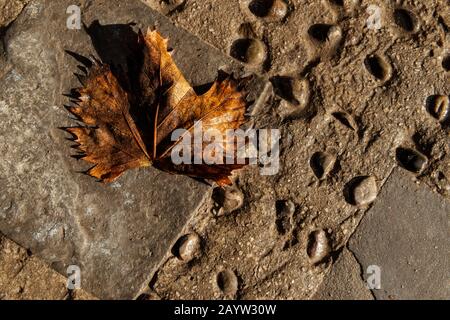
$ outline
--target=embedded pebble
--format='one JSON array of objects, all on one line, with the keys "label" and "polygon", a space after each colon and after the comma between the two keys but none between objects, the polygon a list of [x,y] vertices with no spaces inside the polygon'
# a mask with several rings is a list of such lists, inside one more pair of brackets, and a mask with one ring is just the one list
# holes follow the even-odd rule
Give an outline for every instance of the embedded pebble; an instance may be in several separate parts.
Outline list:
[{"label": "embedded pebble", "polygon": [[312,111],[308,108],[310,100],[310,88],[309,83],[306,79],[302,79],[286,76],[279,76],[271,78],[271,81],[277,96],[283,99],[280,104],[277,111],[281,118],[286,119],[294,119],[307,116]]},{"label": "embedded pebble", "polygon": [[401,8],[399,8],[394,10],[393,16],[395,24],[406,32],[410,33],[416,31],[418,27],[418,20],[415,14],[408,10]]},{"label": "embedded pebble", "polygon": [[384,58],[379,55],[371,55],[365,58],[364,64],[367,70],[373,77],[382,82],[385,82],[391,78],[392,74],[392,69],[391,65],[387,62],[385,58]]},{"label": "embedded pebble", "polygon": [[335,25],[330,24],[318,23],[320,24],[315,24],[311,26],[308,30],[308,34],[312,40],[318,43],[332,42],[336,42],[336,41],[341,39],[342,37],[342,31],[340,27]]},{"label": "embedded pebble", "polygon": [[230,49],[230,55],[234,58],[244,63],[248,64],[252,66],[262,66],[267,59],[267,48],[264,42],[260,40],[252,38],[241,38],[234,41]]},{"label": "embedded pebble", "polygon": [[442,66],[446,72],[450,71],[450,54],[449,54],[444,57],[443,57],[442,62]]},{"label": "embedded pebble", "polygon": [[450,120],[450,104],[449,97],[445,95],[435,95],[428,97],[428,98],[426,102],[426,109],[427,111],[430,115],[441,123],[444,123]]},{"label": "embedded pebble", "polygon": [[255,17],[263,20],[269,22],[281,21],[285,18],[288,12],[288,7],[287,3],[283,0],[241,0],[242,5],[246,11],[248,9],[249,14]]},{"label": "embedded pebble", "polygon": [[244,195],[240,189],[236,186],[232,186],[230,187],[226,187],[224,188],[218,187],[214,189],[212,194],[212,198],[215,204],[218,209],[217,215],[223,215],[232,213],[242,207],[244,203]]},{"label": "embedded pebble", "polygon": [[322,23],[318,23],[320,24],[315,24],[310,27],[307,32],[312,45],[316,47],[316,55],[321,57],[322,60],[326,57],[330,57],[335,54],[342,43],[343,37],[343,32],[340,26],[330,24]]},{"label": "embedded pebble", "polygon": [[320,263],[325,261],[329,256],[331,252],[331,248],[329,242],[328,235],[324,230],[320,229],[321,230],[316,230],[310,233],[309,238],[308,236],[307,253],[308,257],[311,264],[316,265]]},{"label": "embedded pebble", "polygon": [[420,152],[414,149],[406,147],[400,147],[396,149],[396,159],[399,165],[403,168],[407,170],[416,174],[422,173],[426,167],[428,162],[428,158]]},{"label": "embedded pebble", "polygon": [[325,152],[317,152],[312,155],[312,156],[310,160],[310,166],[313,172],[318,179],[321,180],[325,179],[333,169],[335,167],[336,161],[336,156]]},{"label": "embedded pebble", "polygon": [[311,38],[319,42],[323,42],[327,41],[328,37],[329,30],[331,29],[332,25],[328,24],[314,24],[308,29],[308,33]]},{"label": "embedded pebble", "polygon": [[218,288],[224,295],[229,296],[235,296],[238,290],[238,286],[239,284],[238,279],[234,271],[227,269],[226,270],[220,271],[216,276],[216,283]]},{"label": "embedded pebble", "polygon": [[187,263],[198,257],[201,253],[201,239],[197,233],[191,233],[181,237],[176,243],[172,251],[175,256],[181,260]]},{"label": "embedded pebble", "polygon": [[286,235],[291,228],[291,218],[295,212],[295,204],[290,200],[277,200],[275,204],[276,212],[276,218],[275,225],[276,223],[277,232],[281,235]]},{"label": "embedded pebble", "polygon": [[364,206],[369,204],[373,202],[376,198],[378,193],[378,189],[377,185],[376,180],[373,176],[361,176],[353,179],[346,185],[344,191],[345,197],[347,202],[353,205],[360,206]]}]

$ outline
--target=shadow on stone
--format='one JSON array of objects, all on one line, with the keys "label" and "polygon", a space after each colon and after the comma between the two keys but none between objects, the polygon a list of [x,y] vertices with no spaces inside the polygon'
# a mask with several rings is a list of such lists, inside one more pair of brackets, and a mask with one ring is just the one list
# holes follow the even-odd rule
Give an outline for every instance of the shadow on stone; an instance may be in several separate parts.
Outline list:
[{"label": "shadow on stone", "polygon": [[[146,122],[146,114],[148,107],[153,105],[157,101],[160,94],[166,90],[166,88],[159,88],[159,84],[151,82],[150,80],[143,79],[142,75],[145,74],[159,72],[159,66],[144,57],[144,36],[140,30],[136,32],[134,29],[135,23],[123,24],[119,24],[101,25],[98,20],[94,20],[89,26],[84,25],[84,29],[90,38],[97,56],[86,57],[78,53],[66,50],[67,53],[81,63],[78,68],[83,74],[75,73],[75,75],[83,86],[86,78],[94,64],[103,64],[108,65],[112,73],[118,81],[120,85],[125,91],[129,93],[130,113],[138,128],[144,128],[148,125]],[[146,130],[141,130],[144,141],[149,142],[153,141],[153,136]],[[78,99],[77,90],[72,89],[70,93],[66,95],[70,98],[72,103]]]},{"label": "shadow on stone", "polygon": [[122,87],[128,89],[136,89],[136,82],[131,75],[137,74],[141,70],[144,63],[143,58],[143,53],[142,49],[144,44],[141,37],[133,28],[134,24],[121,24],[101,25],[97,19],[88,26],[84,26],[85,31],[90,37],[95,50],[99,58],[102,62],[111,66],[111,71],[118,80]]}]

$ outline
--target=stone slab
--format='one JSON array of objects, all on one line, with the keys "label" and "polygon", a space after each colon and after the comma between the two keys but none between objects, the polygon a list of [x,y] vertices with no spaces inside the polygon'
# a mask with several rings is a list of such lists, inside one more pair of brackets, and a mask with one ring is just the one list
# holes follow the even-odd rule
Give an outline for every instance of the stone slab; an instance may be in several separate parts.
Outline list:
[{"label": "stone slab", "polygon": [[442,197],[434,193],[425,186],[416,184],[411,175],[400,169],[396,169],[387,181],[374,205],[364,218],[349,243],[349,248],[355,255],[363,270],[367,270],[370,265],[375,265],[381,268],[380,278],[382,287],[378,290],[371,290],[377,299],[450,299],[449,282],[450,275],[449,268],[449,251],[450,243],[448,222],[450,213],[450,203]]}]

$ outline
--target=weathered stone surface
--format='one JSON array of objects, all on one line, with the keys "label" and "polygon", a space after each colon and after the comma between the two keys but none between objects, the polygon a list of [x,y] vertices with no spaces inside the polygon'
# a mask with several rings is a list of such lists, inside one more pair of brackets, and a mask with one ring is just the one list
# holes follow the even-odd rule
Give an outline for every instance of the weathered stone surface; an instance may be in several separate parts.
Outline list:
[{"label": "weathered stone surface", "polygon": [[381,269],[381,289],[372,291],[377,299],[450,299],[450,294],[448,286],[449,272],[449,262],[448,249],[449,245],[448,222],[450,210],[450,203],[427,188],[418,186],[411,180],[411,176],[398,169],[390,177],[384,186],[372,209],[368,212],[349,243],[349,247],[365,271],[369,265],[378,265]]},{"label": "weathered stone surface", "polygon": [[0,28],[6,26],[18,16],[23,8],[29,1],[30,0],[0,0]]},{"label": "weathered stone surface", "polygon": [[[129,172],[116,183],[104,185],[76,171],[87,168],[69,157],[71,151],[63,133],[58,127],[73,124],[62,106],[66,101],[62,94],[77,84],[72,74],[77,71],[75,60],[63,52],[69,50],[85,55],[95,52],[85,30],[69,30],[66,26],[66,9],[73,1],[34,0],[30,2],[7,31],[5,38],[7,57],[6,65],[0,75],[0,151],[3,155],[0,165],[0,231],[36,254],[64,275],[69,264],[79,265],[82,271],[82,287],[102,298],[131,298],[136,295],[164,254],[177,237],[180,229],[201,200],[207,188],[186,177],[173,176],[150,169]],[[187,33],[174,27],[170,22],[138,1],[88,1],[81,8],[83,22],[88,26],[98,18],[100,25],[117,24],[113,26],[98,27],[94,36],[100,45],[110,37],[115,37],[125,23],[134,22],[141,28],[157,25],[162,34],[170,37],[170,45],[176,49],[175,60],[193,85],[200,85],[213,81],[219,67],[233,64],[231,60]]]},{"label": "weathered stone surface", "polygon": [[338,259],[334,264],[331,270],[322,283],[313,298],[315,300],[374,300],[361,277],[361,271],[358,263],[352,254],[348,249],[344,248],[344,249]]},{"label": "weathered stone surface", "polygon": [[[51,299],[53,300],[66,299],[70,296],[66,286],[67,279],[53,270],[42,261],[34,256],[30,256],[26,250],[10,240],[0,235],[0,300],[5,299]],[[95,298],[82,290],[76,290],[72,292],[73,299],[79,299],[90,300]]]}]

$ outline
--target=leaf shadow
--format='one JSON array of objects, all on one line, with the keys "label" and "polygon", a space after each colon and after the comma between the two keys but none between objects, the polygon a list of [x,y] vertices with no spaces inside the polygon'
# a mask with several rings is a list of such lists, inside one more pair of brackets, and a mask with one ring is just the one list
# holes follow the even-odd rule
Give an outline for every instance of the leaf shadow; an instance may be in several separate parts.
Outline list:
[{"label": "leaf shadow", "polygon": [[143,60],[142,48],[143,44],[139,42],[139,34],[133,29],[134,23],[124,24],[119,24],[101,25],[97,19],[88,26],[84,25],[84,29],[91,39],[94,48],[101,62],[110,66],[112,72],[123,88],[132,89],[134,80],[130,76],[136,74],[142,68]]}]

